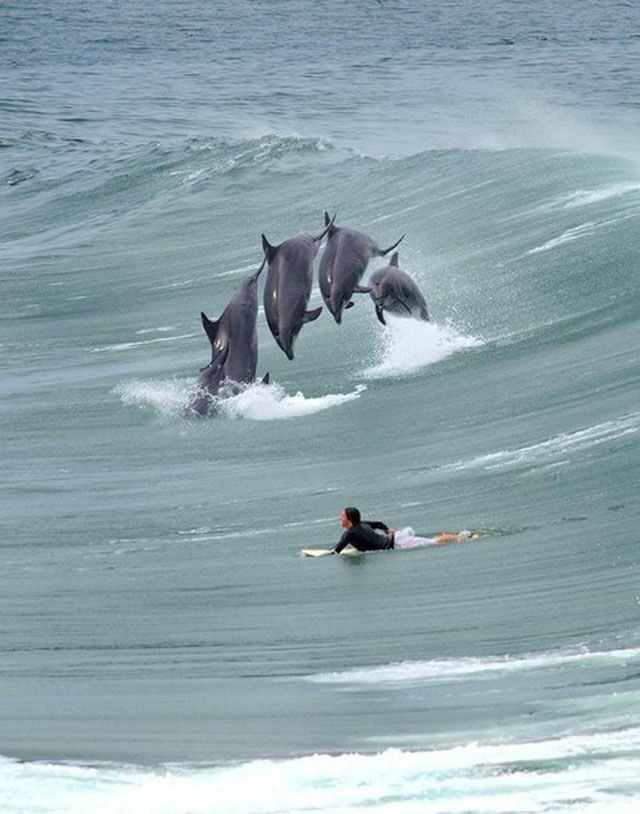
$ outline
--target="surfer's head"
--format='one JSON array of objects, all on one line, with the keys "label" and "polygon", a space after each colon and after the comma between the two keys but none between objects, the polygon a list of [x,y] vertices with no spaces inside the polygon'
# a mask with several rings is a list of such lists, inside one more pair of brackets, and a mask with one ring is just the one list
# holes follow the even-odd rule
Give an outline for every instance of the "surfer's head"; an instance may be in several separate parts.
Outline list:
[{"label": "surfer's head", "polygon": [[344,528],[349,528],[357,526],[361,523],[361,515],[359,510],[354,507],[347,507],[343,509],[341,516],[341,523]]}]

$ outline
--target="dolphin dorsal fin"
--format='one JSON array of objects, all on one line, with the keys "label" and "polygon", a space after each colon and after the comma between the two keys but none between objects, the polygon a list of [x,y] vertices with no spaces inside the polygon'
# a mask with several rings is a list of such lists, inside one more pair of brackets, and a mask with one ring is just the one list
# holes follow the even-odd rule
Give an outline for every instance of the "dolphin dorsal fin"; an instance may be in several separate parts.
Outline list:
[{"label": "dolphin dorsal fin", "polygon": [[393,266],[397,267],[399,266],[398,259],[398,252],[394,252],[392,256],[390,261],[390,265]]},{"label": "dolphin dorsal fin", "polygon": [[378,250],[379,256],[384,256],[397,247],[402,240],[404,239],[405,235],[403,234],[395,243],[388,247],[384,249]]},{"label": "dolphin dorsal fin", "polygon": [[267,261],[267,256],[266,252],[262,262],[262,263],[257,271],[253,276],[253,279],[257,282],[258,279]]},{"label": "dolphin dorsal fin", "polygon": [[204,312],[201,312],[201,319],[203,327],[208,337],[211,344],[214,345],[216,339],[218,327],[218,321],[214,321],[210,320]]},{"label": "dolphin dorsal fin", "polygon": [[325,227],[321,234],[313,238],[314,241],[319,243],[327,234],[331,237],[331,235],[335,232],[336,228],[334,224],[335,219],[335,215],[331,219],[325,210],[324,214],[325,222]]},{"label": "dolphin dorsal fin", "polygon": [[276,251],[277,247],[271,245],[263,233],[261,236],[262,241],[262,245],[265,256],[270,259]]},{"label": "dolphin dorsal fin", "polygon": [[323,236],[326,234],[330,237],[337,231],[338,227],[335,226],[335,222],[336,214],[334,214],[331,218],[329,214],[325,209],[324,214],[325,231],[324,229]]}]

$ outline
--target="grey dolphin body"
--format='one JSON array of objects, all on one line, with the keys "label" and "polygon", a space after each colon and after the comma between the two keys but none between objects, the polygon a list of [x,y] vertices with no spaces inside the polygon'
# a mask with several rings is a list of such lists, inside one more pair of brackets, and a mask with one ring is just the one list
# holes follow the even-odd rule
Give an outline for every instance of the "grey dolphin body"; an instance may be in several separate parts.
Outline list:
[{"label": "grey dolphin body", "polygon": [[386,249],[380,249],[369,236],[356,230],[333,226],[329,221],[329,214],[324,212],[325,222],[328,226],[328,240],[320,263],[318,276],[321,293],[327,307],[334,317],[335,321],[340,325],[344,310],[353,306],[351,298],[354,293],[368,293],[370,288],[359,285],[371,257],[384,256],[398,245],[405,235]]},{"label": "grey dolphin body", "polygon": [[398,267],[398,253],[394,252],[389,265],[375,271],[368,280],[371,287],[370,295],[375,304],[376,314],[381,324],[386,324],[384,317],[384,311],[403,317],[410,317],[424,321],[429,321],[429,316],[425,299],[413,279]]},{"label": "grey dolphin body", "polygon": [[312,310],[306,310],[313,283],[313,265],[321,240],[327,232],[327,228],[317,237],[303,233],[289,239],[277,246],[271,246],[263,233],[262,238],[263,248],[268,265],[267,277],[264,292],[264,304],[265,314],[269,328],[277,343],[291,361],[293,357],[293,344],[303,325],[318,318],[322,310],[322,306]]},{"label": "grey dolphin body", "polygon": [[[201,370],[196,391],[187,408],[187,413],[192,414],[205,415],[210,412],[213,398],[218,392],[222,383],[228,380],[239,383],[254,382],[257,364],[257,346],[258,278],[265,264],[264,260],[257,272],[241,282],[228,304],[217,321],[212,321],[201,311],[201,318],[203,327],[210,341],[212,350],[211,363]],[[268,383],[268,373],[262,381]]]}]

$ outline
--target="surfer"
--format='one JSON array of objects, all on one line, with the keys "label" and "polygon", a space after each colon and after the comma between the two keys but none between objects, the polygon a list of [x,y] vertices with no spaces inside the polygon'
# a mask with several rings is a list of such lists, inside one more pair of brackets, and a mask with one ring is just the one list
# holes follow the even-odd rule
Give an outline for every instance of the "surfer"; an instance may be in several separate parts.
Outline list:
[{"label": "surfer", "polygon": [[396,530],[379,521],[363,521],[359,510],[354,507],[345,507],[341,514],[341,525],[345,529],[338,543],[327,553],[338,554],[349,544],[359,551],[368,551],[392,549],[409,549],[479,538],[479,534],[466,531],[461,531],[457,533],[445,532],[432,538],[419,537],[401,530]]}]

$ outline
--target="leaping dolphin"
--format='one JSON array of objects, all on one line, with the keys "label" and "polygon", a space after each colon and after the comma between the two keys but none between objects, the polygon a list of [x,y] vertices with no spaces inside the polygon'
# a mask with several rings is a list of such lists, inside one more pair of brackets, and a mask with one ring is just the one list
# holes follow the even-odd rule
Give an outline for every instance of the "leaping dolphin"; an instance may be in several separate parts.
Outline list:
[{"label": "leaping dolphin", "polygon": [[398,245],[403,239],[404,235],[387,249],[380,249],[372,238],[365,234],[356,230],[340,227],[336,227],[326,211],[324,216],[328,231],[328,239],[320,262],[318,278],[320,288],[325,304],[334,317],[336,323],[340,324],[344,310],[353,306],[351,298],[354,293],[369,293],[371,288],[359,285],[370,259],[374,256],[384,256]]},{"label": "leaping dolphin", "polygon": [[266,282],[263,294],[265,314],[269,328],[276,342],[291,361],[294,357],[293,350],[294,342],[303,325],[318,318],[322,310],[321,306],[312,310],[307,310],[313,282],[313,264],[321,242],[328,230],[329,226],[318,236],[301,233],[276,246],[270,244],[262,233],[262,244],[268,266]]},{"label": "leaping dolphin", "polygon": [[429,316],[425,299],[413,279],[398,267],[398,252],[394,252],[389,265],[376,270],[368,280],[371,287],[370,295],[375,304],[376,314],[381,324],[386,324],[384,317],[384,311],[403,317],[410,317],[424,321],[429,321]]},{"label": "leaping dolphin", "polygon": [[[201,370],[197,385],[197,389],[187,407],[187,414],[207,415],[211,410],[213,398],[218,392],[223,382],[249,383],[254,381],[256,372],[258,343],[257,336],[258,280],[266,262],[264,259],[259,269],[252,275],[242,280],[218,320],[210,320],[205,313],[201,312],[202,324],[211,344],[212,351],[211,362]],[[262,381],[268,384],[269,378],[268,372]]]}]

